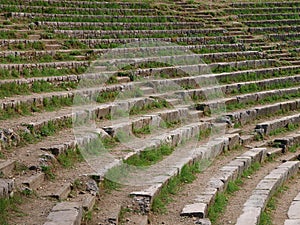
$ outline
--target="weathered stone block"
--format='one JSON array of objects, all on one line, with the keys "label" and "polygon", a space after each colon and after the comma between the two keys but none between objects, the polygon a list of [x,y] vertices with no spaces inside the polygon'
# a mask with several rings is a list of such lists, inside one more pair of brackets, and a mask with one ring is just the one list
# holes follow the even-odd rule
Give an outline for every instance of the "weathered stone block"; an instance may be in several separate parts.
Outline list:
[{"label": "weathered stone block", "polygon": [[185,206],[180,214],[182,216],[193,216],[197,217],[202,218],[206,217],[207,213],[207,205],[204,203],[196,203],[188,205]]}]

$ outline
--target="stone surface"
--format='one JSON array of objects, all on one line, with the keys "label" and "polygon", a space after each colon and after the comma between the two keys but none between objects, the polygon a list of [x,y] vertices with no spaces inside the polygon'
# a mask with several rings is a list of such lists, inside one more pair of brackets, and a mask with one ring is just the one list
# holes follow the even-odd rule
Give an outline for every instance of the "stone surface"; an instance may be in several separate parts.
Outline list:
[{"label": "stone surface", "polygon": [[299,219],[300,221],[300,201],[293,201],[291,204],[290,209],[289,207],[288,215],[289,219]]},{"label": "stone surface", "polygon": [[39,173],[34,175],[30,177],[29,177],[21,183],[24,185],[30,188],[31,189],[36,189],[40,187],[41,183],[43,183],[45,178],[45,174],[43,173]]},{"label": "stone surface", "polygon": [[82,214],[82,208],[79,202],[64,202],[60,203],[59,203],[55,206],[53,208],[47,218],[47,222],[43,224],[46,225],[50,225],[54,224],[59,225],[79,225],[81,224]]},{"label": "stone surface", "polygon": [[206,217],[207,213],[207,204],[203,203],[193,203],[195,204],[186,205],[183,209],[180,215],[183,216],[193,216],[197,217],[202,218]]},{"label": "stone surface", "polygon": [[286,219],[284,225],[300,225],[300,219],[288,219],[287,221]]},{"label": "stone surface", "polygon": [[127,221],[126,224],[131,225],[148,225],[148,216],[144,215],[139,215],[135,214],[133,215],[126,219],[128,219],[128,223]]},{"label": "stone surface", "polygon": [[83,210],[88,211],[90,211],[93,207],[95,203],[96,199],[96,196],[92,195],[85,195],[82,203]]},{"label": "stone surface", "polygon": [[13,160],[1,160],[0,163],[0,173],[1,173],[6,176],[10,174],[15,167],[15,161]]},{"label": "stone surface", "polygon": [[236,225],[257,225],[259,221],[261,212],[261,209],[256,207],[244,207],[243,212],[243,213],[237,220]]}]

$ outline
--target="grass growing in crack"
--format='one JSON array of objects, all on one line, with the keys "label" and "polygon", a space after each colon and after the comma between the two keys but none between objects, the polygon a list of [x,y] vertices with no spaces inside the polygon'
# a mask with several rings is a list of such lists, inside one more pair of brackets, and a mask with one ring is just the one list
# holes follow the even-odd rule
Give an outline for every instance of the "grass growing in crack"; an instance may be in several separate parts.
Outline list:
[{"label": "grass growing in crack", "polygon": [[202,170],[203,164],[202,166],[200,162],[198,162],[192,165],[187,165],[183,167],[179,175],[176,176],[170,179],[168,183],[163,187],[158,195],[154,198],[152,206],[152,211],[156,213],[163,214],[167,212],[167,208],[166,207],[172,200],[172,195],[174,195],[182,188],[183,184],[193,182],[196,178],[196,174],[201,172]]},{"label": "grass growing in crack", "polygon": [[54,168],[51,166],[41,166],[42,172],[44,172],[45,175],[47,179],[52,180],[54,180],[56,177],[54,172]]},{"label": "grass growing in crack", "polygon": [[288,148],[289,152],[295,153],[295,151],[296,153],[300,146],[299,144],[296,144],[292,145],[292,146]]},{"label": "grass growing in crack", "polygon": [[65,97],[61,98],[56,96],[54,96],[50,99],[45,98],[42,105],[38,106],[34,103],[35,104],[30,104],[20,103],[15,109],[11,108],[4,109],[0,109],[0,120],[4,120],[16,117],[20,115],[24,116],[25,115],[29,115],[33,112],[39,112],[43,110],[48,111],[52,111],[57,110],[64,106],[71,106],[73,103],[73,98],[71,97]]},{"label": "grass growing in crack", "polygon": [[281,127],[274,130],[269,133],[269,136],[277,135],[283,133],[290,131],[294,131],[294,130],[298,129],[299,125],[298,124],[294,124],[290,123],[285,127]]},{"label": "grass growing in crack", "polygon": [[225,193],[218,193],[216,196],[214,204],[209,208],[208,213],[208,217],[212,223],[212,224],[216,224],[217,219],[218,219],[220,214],[224,211],[227,205],[228,199]]},{"label": "grass growing in crack", "polygon": [[141,137],[141,135],[149,134],[151,133],[151,129],[150,125],[145,125],[147,126],[144,126],[140,128],[134,128],[133,130],[133,134],[137,136],[137,137]]},{"label": "grass growing in crack", "polygon": [[132,213],[132,210],[126,207],[122,207],[120,212],[119,217],[120,224],[124,224],[126,223],[126,219],[124,218],[126,218],[126,214],[130,213],[131,211]]},{"label": "grass growing in crack", "polygon": [[83,160],[83,156],[82,156],[80,151],[79,148],[74,149],[76,150],[70,149],[69,149],[64,153],[59,155],[57,158],[60,164],[65,168],[69,168],[73,167],[76,162],[82,162]]},{"label": "grass growing in crack", "polygon": [[170,107],[169,103],[164,99],[155,99],[154,101],[148,104],[145,104],[141,107],[137,106],[133,106],[130,110],[129,115],[134,115],[141,114],[147,112],[151,110],[157,109],[168,108]]},{"label": "grass growing in crack", "polygon": [[211,135],[212,129],[213,128],[207,128],[209,129],[202,130],[199,132],[198,139],[200,141],[204,139],[209,137]]},{"label": "grass growing in crack", "polygon": [[272,212],[276,209],[276,205],[277,205],[278,201],[277,199],[280,194],[288,190],[288,187],[284,186],[281,186],[276,192],[273,197],[269,200],[265,209],[262,213],[260,218],[259,225],[273,225],[272,217],[271,216]]},{"label": "grass growing in crack", "polygon": [[218,193],[215,200],[214,204],[208,209],[208,218],[211,220],[212,224],[216,224],[217,221],[220,216],[224,211],[226,208],[229,196],[236,192],[236,191],[240,190],[240,187],[243,183],[243,179],[246,178],[255,173],[260,167],[260,163],[256,162],[255,161],[248,169],[244,171],[241,177],[242,179],[237,179],[234,181],[230,181],[228,184],[226,191],[222,193]]},{"label": "grass growing in crack", "polygon": [[132,156],[126,160],[124,162],[128,164],[129,165],[137,166],[141,167],[148,166],[152,165],[162,160],[164,156],[170,155],[174,150],[174,148],[168,145],[163,145],[157,148],[150,148],[143,151],[139,154],[136,154]]},{"label": "grass growing in crack", "polygon": [[248,169],[243,172],[242,177],[242,178],[246,178],[250,176],[260,169],[261,166],[259,162],[256,162],[252,164],[251,165]]},{"label": "grass growing in crack", "polygon": [[22,197],[19,193],[15,193],[13,197],[9,198],[1,198],[0,201],[0,224],[3,225],[9,225],[8,220],[10,216],[20,216],[24,215],[18,208],[18,204],[19,206],[22,202]]}]

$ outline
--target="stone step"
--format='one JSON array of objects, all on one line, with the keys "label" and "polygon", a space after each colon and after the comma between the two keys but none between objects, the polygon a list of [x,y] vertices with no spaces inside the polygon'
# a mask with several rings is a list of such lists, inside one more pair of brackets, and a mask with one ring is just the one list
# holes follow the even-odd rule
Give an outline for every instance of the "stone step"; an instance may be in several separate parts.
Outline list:
[{"label": "stone step", "polygon": [[112,208],[107,217],[108,218],[104,218],[102,222],[102,220],[98,221],[101,222],[98,224],[120,224],[120,219],[119,221],[121,209],[121,205],[117,204],[110,208]]},{"label": "stone step", "polygon": [[295,175],[299,172],[299,168],[300,162],[298,161],[291,161],[282,164],[272,171],[264,178],[260,181],[256,187],[252,192],[252,194],[245,204],[244,203],[243,213],[239,216],[236,224],[239,225],[249,224],[250,225],[254,225],[258,224],[261,214],[264,210],[269,199],[274,195],[275,191],[282,186],[284,182],[288,180],[291,177]]},{"label": "stone step", "polygon": [[17,18],[27,18],[38,17],[46,19],[47,18],[73,18],[78,19],[80,18],[85,19],[85,18],[90,20],[93,19],[97,21],[119,21],[120,19],[121,23],[124,20],[131,19],[135,21],[138,20],[157,19],[158,21],[163,20],[189,21],[188,17],[186,17],[178,15],[150,15],[146,16],[138,15],[121,15],[121,14],[117,17],[113,15],[106,15],[78,14],[69,14],[63,13],[65,14],[39,13],[33,13],[15,12],[11,12],[7,15],[10,17]]},{"label": "stone step", "polygon": [[[155,15],[157,14],[157,10],[152,8],[148,9],[150,8],[145,9],[145,8],[140,9],[130,8],[93,8],[83,7],[85,8],[66,7],[54,6],[56,7],[48,6],[44,6],[43,9],[45,11],[50,11],[52,10],[58,13],[69,12],[67,13],[74,14],[78,13],[81,14],[96,14],[105,14],[110,15],[129,14],[150,15]],[[14,5],[14,12],[40,12],[40,10],[41,6],[23,5]],[[2,4],[0,6],[1,9],[10,7],[10,5]]]},{"label": "stone step", "polygon": [[47,217],[47,222],[44,223],[44,225],[64,225],[69,224],[76,225],[80,225],[83,216],[83,212],[82,207],[80,202],[62,202],[53,207],[50,213]]},{"label": "stone step", "polygon": [[215,176],[211,178],[206,187],[196,198],[193,204],[189,204],[184,207],[180,215],[183,216],[192,216],[202,218],[206,218],[208,214],[208,208],[213,204],[217,194],[218,193],[224,192],[227,188],[228,183],[235,180],[241,176],[243,172],[250,167],[253,163],[257,162],[262,163],[266,155],[266,148],[255,148],[248,151],[237,157],[233,160],[221,168],[219,170]]},{"label": "stone step", "polygon": [[149,224],[148,217],[149,216],[145,215],[134,214],[127,217],[126,218],[126,224],[131,225],[147,225]]},{"label": "stone step", "polygon": [[0,175],[8,176],[11,175],[13,170],[14,170],[15,166],[15,160],[0,160]]},{"label": "stone step", "polygon": [[142,35],[146,37],[151,37],[154,35],[161,34],[171,35],[186,36],[190,34],[202,34],[221,33],[225,33],[225,30],[221,28],[216,28],[212,29],[187,29],[165,30],[123,30],[119,31],[111,30],[112,31],[106,30],[53,30],[54,34],[62,34],[66,35],[70,38],[75,38],[80,39],[89,37],[90,38],[100,38],[107,35],[111,36],[111,38],[114,38],[120,35],[128,35],[134,37],[138,34],[138,35]]},{"label": "stone step", "polygon": [[290,134],[283,137],[277,138],[274,139],[273,142],[274,145],[278,145],[279,143],[279,146],[285,149],[286,152],[290,147],[300,144],[300,134],[299,132],[295,132],[297,133]]},{"label": "stone step", "polygon": [[184,28],[185,29],[189,28],[192,29],[199,28],[203,28],[206,26],[201,22],[156,22],[146,23],[142,22],[138,23],[132,22],[128,23],[112,22],[52,22],[44,21],[42,22],[37,22],[35,23],[39,26],[43,26],[60,29],[67,28],[65,27],[72,28],[78,28],[82,29],[83,27],[87,27],[91,29],[91,27],[94,27],[100,29],[103,27],[120,26],[119,30],[127,29],[128,30],[137,29],[138,31],[139,27],[143,27],[142,28],[146,27],[150,29],[155,29],[155,27],[170,27],[170,29],[180,29]]},{"label": "stone step", "polygon": [[150,87],[141,87],[140,89],[143,93],[145,95],[150,95],[154,93],[155,93],[155,92],[154,88]]},{"label": "stone step", "polygon": [[295,225],[300,224],[299,207],[300,209],[300,192],[293,200],[290,206],[287,214],[288,218],[287,220],[286,218],[284,225]]},{"label": "stone step", "polygon": [[73,68],[82,67],[80,66],[86,67],[90,65],[90,62],[86,61],[70,61],[66,62],[59,62],[41,63],[33,63],[15,64],[0,64],[0,68],[3,69],[11,70],[14,69],[18,71],[22,71],[25,69],[34,69],[53,68],[57,69],[68,68]]},{"label": "stone step", "polygon": [[[193,162],[200,161],[203,159],[213,160],[217,156],[226,149],[231,149],[238,145],[239,139],[237,134],[233,134],[229,135],[224,135],[220,137],[216,137],[200,147],[191,149],[187,145],[188,153],[181,152],[185,149],[184,148],[176,150],[177,153],[174,152],[171,157],[177,160],[176,165],[171,158],[167,159],[162,162],[153,166],[152,170],[156,170],[155,168],[159,169],[159,164],[163,167],[157,171],[161,171],[161,172],[157,174],[162,174],[161,170],[165,170],[164,176],[160,176],[152,179],[152,184],[156,179],[156,182],[147,188],[146,188],[141,191],[135,191],[130,194],[133,196],[136,207],[140,209],[144,213],[148,214],[154,197],[158,194],[164,184],[166,184],[170,178],[177,175],[181,170],[183,166]],[[169,167],[169,163],[173,163],[173,165]]]},{"label": "stone step", "polygon": [[[59,200],[63,200],[66,199],[71,191],[71,184],[69,183],[65,183],[67,184],[62,184],[59,186],[56,185],[58,184],[51,184],[48,186],[47,187],[47,191],[43,191],[43,193],[41,193],[42,196],[47,197],[51,197]],[[39,194],[40,190],[38,193]]]},{"label": "stone step", "polygon": [[22,181],[22,185],[23,185],[33,190],[36,190],[41,187],[43,182],[44,182],[45,178],[45,174],[43,173],[38,173],[36,174],[31,176],[26,178],[26,179]]},{"label": "stone step", "polygon": [[12,179],[4,179],[0,178],[0,199],[3,198],[7,198],[11,196],[12,194],[13,196],[14,186],[14,180]]},{"label": "stone step", "polygon": [[94,206],[96,201],[96,197],[95,195],[87,194],[82,198],[84,199],[82,203],[83,210],[87,212],[92,210]]},{"label": "stone step", "polygon": [[45,44],[45,49],[48,50],[58,50],[62,48],[62,45],[58,44]]},{"label": "stone step", "polygon": [[32,34],[34,35],[28,35],[28,39],[31,40],[40,40],[41,39],[41,35],[37,34]]},{"label": "stone step", "polygon": [[291,124],[298,124],[300,121],[300,114],[290,115],[292,116],[281,117],[281,118],[269,121],[267,121],[257,124],[254,131],[261,132],[266,135],[269,135],[271,132],[281,128],[286,128]]}]

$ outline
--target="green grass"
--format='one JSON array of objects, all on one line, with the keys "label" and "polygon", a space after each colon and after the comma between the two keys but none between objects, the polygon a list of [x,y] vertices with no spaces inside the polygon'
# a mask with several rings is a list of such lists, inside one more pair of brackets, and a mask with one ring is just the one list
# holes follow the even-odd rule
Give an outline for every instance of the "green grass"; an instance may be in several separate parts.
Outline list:
[{"label": "green grass", "polygon": [[228,184],[226,191],[222,193],[218,193],[215,200],[214,204],[208,209],[208,217],[212,223],[213,224],[217,224],[218,219],[225,210],[228,202],[228,198],[237,191],[241,189],[240,188],[243,184],[243,179],[244,179],[253,174],[261,167],[260,163],[256,162],[255,162],[246,170],[245,170],[240,178],[234,181],[230,181]]},{"label": "green grass", "polygon": [[269,136],[272,136],[281,134],[286,132],[293,131],[297,129],[298,129],[299,125],[297,124],[293,124],[289,123],[286,127],[281,127],[274,130],[269,133]]},{"label": "green grass", "polygon": [[144,126],[140,128],[134,128],[133,130],[133,134],[137,136],[137,137],[141,137],[141,135],[151,134],[149,133],[151,133],[151,129],[150,125],[145,125],[147,126]]},{"label": "green grass", "polygon": [[280,194],[288,190],[288,188],[289,187],[283,186],[279,188],[271,199],[269,200],[265,209],[262,213],[260,218],[259,225],[273,225],[272,217],[272,213],[273,213],[275,209],[276,211],[276,207],[278,203],[278,198]]},{"label": "green grass", "polygon": [[141,106],[133,106],[130,110],[129,115],[133,115],[142,114],[150,111],[156,109],[169,108],[170,106],[166,100],[164,99],[153,99],[155,100],[151,102],[140,107]]},{"label": "green grass", "polygon": [[123,162],[127,164],[140,167],[143,167],[152,165],[160,161],[166,156],[170,155],[174,150],[174,148],[168,145],[163,145],[157,148],[151,148],[147,149],[144,151],[140,152],[140,154],[135,154]]},{"label": "green grass", "polygon": [[221,213],[223,213],[227,205],[228,199],[228,197],[223,193],[218,193],[216,196],[214,204],[210,207],[209,206],[208,213],[208,217],[210,220],[212,224],[216,224],[216,222],[218,219]]},{"label": "green grass", "polygon": [[83,158],[79,149],[79,148],[74,149],[76,150],[70,149],[68,149],[65,153],[61,154],[57,157],[58,162],[62,165],[62,167],[66,168],[70,168],[74,167],[74,165],[78,162],[82,162],[83,160]]},{"label": "green grass", "polygon": [[172,200],[172,196],[173,196],[182,188],[184,184],[193,182],[196,178],[196,174],[201,172],[203,167],[206,162],[200,163],[202,162],[198,162],[192,165],[187,165],[183,167],[179,175],[176,176],[170,179],[168,183],[164,186],[163,187],[158,195],[153,199],[152,210],[154,213],[163,214],[167,213],[167,206]]},{"label": "green grass", "polygon": [[36,93],[48,92],[61,91],[72,89],[74,89],[77,87],[77,83],[73,82],[65,82],[61,84],[56,85],[45,81],[34,81],[32,85],[26,84],[25,83],[21,84],[17,84],[16,82],[12,82],[3,84],[0,85],[0,99],[7,97],[10,97],[16,95],[27,95],[31,93],[31,92]]},{"label": "green grass", "polygon": [[54,167],[52,166],[41,166],[42,171],[45,175],[46,178],[50,180],[54,180],[56,177],[54,170]]},{"label": "green grass", "polygon": [[299,144],[296,144],[292,145],[292,146],[288,148],[289,152],[296,153],[297,151],[300,147],[300,145]]},{"label": "green grass", "polygon": [[86,71],[86,67],[80,66],[75,68],[69,69],[64,68],[64,69],[47,68],[39,69],[34,69],[30,70],[28,69],[24,69],[21,71],[19,71],[15,69],[7,70],[9,69],[0,69],[0,79],[13,79],[20,78],[25,77],[23,78],[38,77],[39,77],[60,76],[74,74],[81,74],[85,72]]},{"label": "green grass", "polygon": [[247,178],[253,174],[260,169],[261,166],[259,162],[256,162],[252,164],[251,165],[248,169],[243,172],[242,177],[243,178]]},{"label": "green grass", "polygon": [[1,198],[0,201],[0,224],[3,225],[9,225],[9,223],[8,221],[10,217],[15,216],[20,216],[25,215],[19,210],[18,206],[23,202],[22,197],[19,193],[15,193],[13,197],[9,198]]}]

